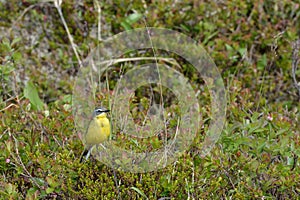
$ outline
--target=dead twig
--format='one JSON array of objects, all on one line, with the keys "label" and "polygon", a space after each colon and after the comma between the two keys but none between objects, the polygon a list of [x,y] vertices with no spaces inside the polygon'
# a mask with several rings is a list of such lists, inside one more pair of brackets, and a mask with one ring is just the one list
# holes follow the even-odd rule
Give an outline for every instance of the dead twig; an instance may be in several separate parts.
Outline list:
[{"label": "dead twig", "polygon": [[300,101],[300,82],[297,81],[296,74],[297,68],[299,64],[300,61],[299,56],[300,43],[300,39],[298,39],[298,40],[294,42],[292,48],[293,48],[292,57],[292,73],[293,81],[295,86],[298,91],[298,96]]},{"label": "dead twig", "polygon": [[78,63],[81,69],[83,66],[82,61],[77,50],[77,46],[74,42],[74,40],[70,32],[67,24],[63,15],[61,7],[62,1],[63,0],[55,0],[53,1],[56,8],[58,12],[64,27],[66,31],[70,42],[73,50],[77,59]]}]

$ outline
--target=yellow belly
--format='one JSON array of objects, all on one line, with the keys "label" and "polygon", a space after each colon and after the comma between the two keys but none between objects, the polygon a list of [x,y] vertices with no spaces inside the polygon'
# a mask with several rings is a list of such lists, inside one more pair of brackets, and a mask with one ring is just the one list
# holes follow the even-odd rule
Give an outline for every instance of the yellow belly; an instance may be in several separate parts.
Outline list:
[{"label": "yellow belly", "polygon": [[99,144],[107,140],[109,136],[111,131],[110,128],[110,124],[108,119],[106,118],[102,118],[98,119],[96,118],[92,120],[87,131],[87,133],[85,137],[85,141],[87,146],[91,146],[94,145]]}]

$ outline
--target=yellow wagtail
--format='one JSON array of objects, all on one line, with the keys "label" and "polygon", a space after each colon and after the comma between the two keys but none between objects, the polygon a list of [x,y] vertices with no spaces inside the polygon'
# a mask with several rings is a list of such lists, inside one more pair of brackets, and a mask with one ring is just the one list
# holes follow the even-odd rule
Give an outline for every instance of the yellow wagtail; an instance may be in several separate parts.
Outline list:
[{"label": "yellow wagtail", "polygon": [[111,130],[110,123],[106,113],[110,111],[110,110],[103,108],[96,108],[93,113],[93,118],[90,123],[88,127],[87,131],[83,138],[84,143],[85,145],[85,149],[82,154],[81,157],[80,162],[82,162],[84,157],[86,161],[90,155],[92,150],[95,145],[98,145],[107,140],[108,140]]}]

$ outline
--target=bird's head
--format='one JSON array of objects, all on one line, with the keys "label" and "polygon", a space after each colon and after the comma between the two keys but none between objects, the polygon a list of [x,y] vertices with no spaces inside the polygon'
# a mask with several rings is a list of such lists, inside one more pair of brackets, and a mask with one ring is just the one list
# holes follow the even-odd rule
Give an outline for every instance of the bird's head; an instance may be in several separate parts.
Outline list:
[{"label": "bird's head", "polygon": [[95,118],[99,119],[97,118],[102,118],[106,117],[106,112],[107,114],[110,110],[107,109],[102,107],[98,107],[100,108],[96,108],[93,113],[93,118],[97,117]]}]

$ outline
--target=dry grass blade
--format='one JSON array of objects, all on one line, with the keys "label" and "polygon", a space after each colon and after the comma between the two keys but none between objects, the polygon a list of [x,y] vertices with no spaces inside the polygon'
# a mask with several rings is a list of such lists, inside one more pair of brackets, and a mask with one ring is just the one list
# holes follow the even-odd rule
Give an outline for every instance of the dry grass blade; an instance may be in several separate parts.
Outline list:
[{"label": "dry grass blade", "polygon": [[300,101],[300,82],[297,81],[296,74],[297,68],[299,64],[299,55],[300,43],[300,39],[299,39],[293,43],[293,47],[292,60],[292,73],[293,81],[295,86],[298,91],[298,96]]},{"label": "dry grass blade", "polygon": [[54,1],[54,4],[58,12],[62,22],[66,31],[70,42],[73,50],[78,61],[78,63],[81,69],[83,66],[82,61],[80,57],[76,48],[77,47],[75,43],[74,44],[74,40],[70,32],[67,24],[64,17],[61,9],[61,5],[62,1],[60,0],[56,0],[58,1]]}]

